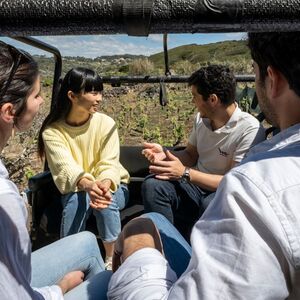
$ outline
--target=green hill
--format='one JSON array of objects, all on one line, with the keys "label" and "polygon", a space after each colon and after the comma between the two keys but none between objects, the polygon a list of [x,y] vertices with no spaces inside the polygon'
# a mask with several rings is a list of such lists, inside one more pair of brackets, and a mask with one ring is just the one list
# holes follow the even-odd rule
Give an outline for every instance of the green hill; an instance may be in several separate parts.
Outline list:
[{"label": "green hill", "polygon": [[[178,62],[183,61],[188,61],[194,64],[197,63],[207,63],[211,61],[219,61],[223,62],[228,61],[232,61],[244,59],[250,59],[250,54],[248,49],[246,45],[246,41],[224,41],[210,44],[202,45],[198,45],[194,44],[181,46],[168,50],[169,62],[170,66],[171,66]],[[158,67],[164,67],[164,53],[162,52],[150,56],[149,59]]]}]

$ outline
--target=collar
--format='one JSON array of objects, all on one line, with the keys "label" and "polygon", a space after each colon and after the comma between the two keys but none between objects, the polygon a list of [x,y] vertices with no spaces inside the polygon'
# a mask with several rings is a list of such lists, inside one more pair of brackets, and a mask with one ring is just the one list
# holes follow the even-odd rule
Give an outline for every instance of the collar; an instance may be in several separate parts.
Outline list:
[{"label": "collar", "polygon": [[280,132],[274,136],[270,139],[263,142],[257,145],[250,149],[248,156],[258,153],[276,150],[284,148],[294,143],[299,142],[300,142],[300,123],[298,123]]},{"label": "collar", "polygon": [[[228,122],[221,127],[215,130],[214,133],[229,133],[234,129],[237,124],[237,123],[240,118],[242,112],[237,103],[235,103],[236,105],[236,107]],[[210,123],[210,119],[206,118],[202,118],[203,122],[208,129],[212,130]]]}]

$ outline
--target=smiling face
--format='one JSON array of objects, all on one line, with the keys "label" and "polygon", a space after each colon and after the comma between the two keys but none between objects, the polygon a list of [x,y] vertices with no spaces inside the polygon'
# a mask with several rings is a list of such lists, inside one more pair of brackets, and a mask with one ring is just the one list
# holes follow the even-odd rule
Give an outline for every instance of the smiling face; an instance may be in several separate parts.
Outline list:
[{"label": "smiling face", "polygon": [[28,95],[26,103],[26,107],[20,115],[16,118],[15,123],[15,127],[16,127],[18,131],[25,131],[30,128],[35,117],[39,111],[41,105],[44,101],[40,94],[40,78],[38,77],[35,82],[32,89],[31,90]]},{"label": "smiling face", "polygon": [[98,111],[99,109],[99,103],[101,102],[102,98],[102,93],[98,91],[90,91],[92,92],[88,92],[84,93],[82,92],[78,94],[73,94],[74,96],[72,102],[72,108],[78,112],[92,114]]}]

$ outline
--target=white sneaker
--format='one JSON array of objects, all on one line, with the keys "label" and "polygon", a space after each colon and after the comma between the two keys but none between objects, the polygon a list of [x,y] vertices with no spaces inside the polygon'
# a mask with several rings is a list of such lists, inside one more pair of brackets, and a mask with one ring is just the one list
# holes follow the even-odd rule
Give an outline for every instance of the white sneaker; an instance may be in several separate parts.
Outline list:
[{"label": "white sneaker", "polygon": [[108,270],[112,270],[112,257],[106,257],[105,260],[105,269]]}]

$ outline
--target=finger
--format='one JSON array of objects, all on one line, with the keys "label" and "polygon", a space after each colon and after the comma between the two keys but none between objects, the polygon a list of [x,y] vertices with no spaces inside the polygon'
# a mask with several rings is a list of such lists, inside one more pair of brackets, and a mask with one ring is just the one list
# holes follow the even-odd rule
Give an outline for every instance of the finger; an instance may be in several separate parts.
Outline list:
[{"label": "finger", "polygon": [[165,151],[164,151],[166,155],[169,160],[174,160],[172,161],[177,160],[179,159],[168,150],[167,150]]},{"label": "finger", "polygon": [[154,158],[154,162],[153,160],[152,165],[164,167],[169,167],[173,164],[169,161],[159,160],[155,159],[155,155]]},{"label": "finger", "polygon": [[149,171],[152,172],[156,173],[169,172],[170,169],[169,166],[162,166],[154,165],[150,165],[149,167]]},{"label": "finger", "polygon": [[91,202],[90,203],[90,207],[94,209],[99,210],[105,209],[110,205],[100,204],[95,204]]},{"label": "finger", "polygon": [[106,199],[105,198],[101,199],[97,198],[98,199],[94,199],[93,198],[92,203],[98,205],[96,204],[101,204],[110,205],[111,203],[111,201],[109,201]]},{"label": "finger", "polygon": [[91,199],[92,197],[94,198],[103,196],[103,194],[102,190],[97,187],[98,188],[93,188],[90,192],[90,194],[89,192]]},{"label": "finger", "polygon": [[145,142],[143,142],[143,147],[148,148],[152,148],[153,147],[153,143]]},{"label": "finger", "polygon": [[110,191],[106,191],[108,192],[103,195],[106,200],[111,202],[112,200],[112,195]]},{"label": "finger", "polygon": [[162,180],[171,180],[173,179],[169,176],[161,175],[156,175],[155,178]]}]

